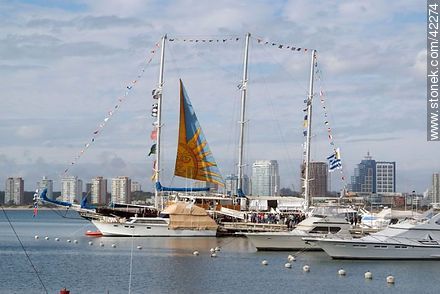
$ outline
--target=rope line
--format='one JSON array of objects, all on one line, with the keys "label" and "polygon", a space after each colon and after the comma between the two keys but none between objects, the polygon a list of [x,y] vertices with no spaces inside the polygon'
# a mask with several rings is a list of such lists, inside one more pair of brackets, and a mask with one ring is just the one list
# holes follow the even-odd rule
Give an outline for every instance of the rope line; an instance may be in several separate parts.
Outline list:
[{"label": "rope line", "polygon": [[20,244],[28,260],[37,276],[39,281],[41,284],[46,294],[48,291],[41,278],[35,266],[31,260],[29,255],[26,250],[15,229],[12,224],[3,206],[1,205],[0,205],[7,220],[16,237]]}]

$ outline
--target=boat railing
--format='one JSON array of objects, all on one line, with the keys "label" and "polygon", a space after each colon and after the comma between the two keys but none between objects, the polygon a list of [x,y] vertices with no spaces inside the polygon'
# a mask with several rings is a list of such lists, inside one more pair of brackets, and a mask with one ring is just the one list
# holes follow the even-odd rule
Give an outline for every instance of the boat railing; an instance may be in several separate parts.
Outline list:
[{"label": "boat railing", "polygon": [[111,216],[101,216],[99,219],[100,221],[108,223],[124,223],[126,222],[126,218],[115,217]]},{"label": "boat railing", "polygon": [[240,231],[286,231],[288,230],[287,225],[281,224],[256,223],[244,222],[221,222],[220,226],[227,230]]}]

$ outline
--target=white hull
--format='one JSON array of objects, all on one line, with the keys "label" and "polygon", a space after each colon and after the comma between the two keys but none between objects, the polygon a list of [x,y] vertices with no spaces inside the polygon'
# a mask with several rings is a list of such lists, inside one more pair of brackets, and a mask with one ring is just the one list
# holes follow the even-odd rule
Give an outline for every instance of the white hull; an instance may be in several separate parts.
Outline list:
[{"label": "white hull", "polygon": [[308,235],[298,235],[291,232],[278,232],[276,233],[248,233],[244,235],[249,239],[256,249],[260,251],[264,250],[269,251],[273,251],[306,250],[323,250],[314,242],[305,242],[302,238]]},{"label": "white hull", "polygon": [[388,242],[361,242],[354,240],[338,240],[324,239],[317,242],[320,247],[330,256],[335,259],[389,259],[396,260],[403,259],[401,260],[416,259],[440,259],[440,245],[422,245],[418,246],[406,244],[399,242],[394,243]]},{"label": "white hull", "polygon": [[321,248],[323,248],[327,254],[336,259],[391,259],[395,260],[406,259],[440,259],[440,214],[437,214],[429,219],[423,218],[418,221],[414,220],[407,220],[390,226],[382,231],[357,239],[327,238],[315,240]]},{"label": "white hull", "polygon": [[124,236],[147,237],[216,237],[216,230],[180,229],[170,229],[167,223],[163,224],[147,224],[125,223],[105,222],[98,220],[92,220],[92,222],[104,236]]},{"label": "white hull", "polygon": [[273,232],[251,233],[246,233],[245,235],[258,250],[262,250],[273,251],[277,250],[281,251],[296,250],[322,250],[316,242],[307,242],[302,239],[306,237],[311,238],[321,238],[338,233],[348,235],[349,233],[350,224],[344,220],[339,218],[327,217],[325,218],[312,216],[300,222],[294,230],[287,232]]}]

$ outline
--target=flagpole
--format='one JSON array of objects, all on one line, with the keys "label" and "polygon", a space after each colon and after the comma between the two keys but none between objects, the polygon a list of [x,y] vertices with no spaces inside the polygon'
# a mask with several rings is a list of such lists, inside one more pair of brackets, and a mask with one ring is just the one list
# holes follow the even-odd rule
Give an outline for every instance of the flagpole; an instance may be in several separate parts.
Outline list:
[{"label": "flagpole", "polygon": [[314,69],[316,57],[316,50],[312,50],[312,55],[310,67],[310,71],[309,92],[307,102],[307,129],[306,140],[305,169],[304,190],[304,194],[305,200],[304,207],[307,212],[312,202],[310,195],[310,191],[309,184],[310,180],[309,175],[310,153],[311,132],[312,120],[312,109],[313,91],[314,73]]},{"label": "flagpole", "polygon": [[243,170],[244,166],[243,162],[244,150],[244,129],[246,121],[245,120],[245,108],[247,91],[248,73],[248,57],[249,43],[250,33],[247,33],[245,40],[245,49],[243,67],[243,77],[241,87],[241,115],[239,123],[240,123],[240,131],[239,146],[238,169],[238,177],[237,190],[238,196],[243,196],[243,179],[244,175]]},{"label": "flagpole", "polygon": [[[161,47],[161,52],[159,72],[159,77],[158,86],[156,90],[158,97],[158,104],[157,119],[155,125],[157,130],[156,149],[156,163],[154,169],[156,183],[160,183],[160,175],[161,163],[160,159],[161,145],[161,132],[162,124],[161,120],[162,102],[162,95],[164,79],[163,78],[164,68],[164,64],[165,44],[167,37],[166,33],[162,38]],[[156,186],[155,191],[155,209],[159,209],[160,205],[160,201],[159,192]]]}]

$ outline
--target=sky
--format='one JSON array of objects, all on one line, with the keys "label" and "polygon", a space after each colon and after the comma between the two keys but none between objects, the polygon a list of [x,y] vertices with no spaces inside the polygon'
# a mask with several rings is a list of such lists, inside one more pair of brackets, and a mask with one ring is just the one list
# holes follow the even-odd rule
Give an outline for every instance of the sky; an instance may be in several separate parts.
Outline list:
[{"label": "sky", "polygon": [[[198,1],[123,0],[66,1],[0,1],[0,181],[12,176],[24,178],[26,191],[34,189],[37,181],[44,176],[54,179],[54,190],[59,190],[61,177],[66,169],[86,182],[96,176],[113,177],[125,175],[142,184],[143,191],[152,191],[152,157],[147,156],[152,143],[151,90],[157,86],[159,57],[156,45],[164,34],[175,41],[166,43],[163,109],[163,184],[189,183],[173,177],[177,138],[178,104],[178,78],[182,79],[213,153],[224,176],[235,173],[238,155],[238,131],[240,91],[237,87],[241,80],[245,33],[250,32],[249,77],[246,117],[245,155],[246,173],[250,175],[252,163],[258,159],[275,159],[279,162],[282,187],[299,190],[299,168],[302,158],[304,100],[308,90],[310,51],[292,52],[286,45],[317,50],[319,77],[315,82],[315,97],[313,119],[312,160],[323,161],[332,151],[324,122],[329,122],[335,144],[341,151],[343,170],[331,173],[332,190],[338,190],[349,181],[355,167],[368,152],[378,161],[395,161],[397,166],[397,190],[424,192],[430,184],[432,173],[440,171],[440,142],[426,142],[426,6],[422,1],[328,1],[288,0]],[[76,159],[115,105],[119,105],[89,147]],[[320,90],[324,93],[327,119],[317,97]],[[182,42],[188,39],[219,39],[227,42]],[[127,85],[133,85],[126,98]],[[281,49],[270,44],[284,45]]]}]

